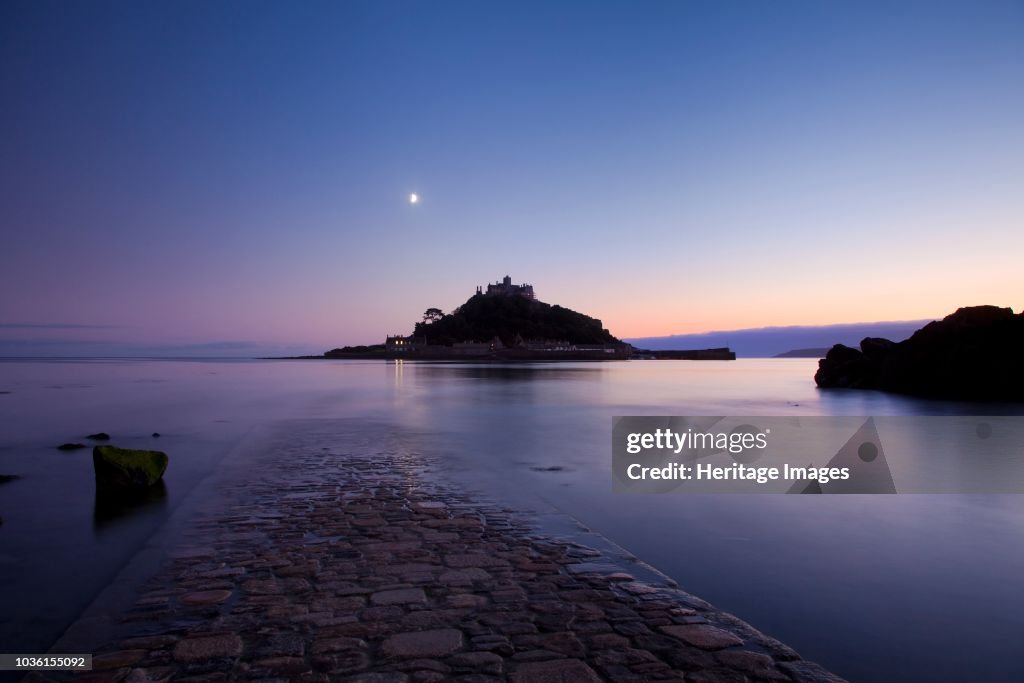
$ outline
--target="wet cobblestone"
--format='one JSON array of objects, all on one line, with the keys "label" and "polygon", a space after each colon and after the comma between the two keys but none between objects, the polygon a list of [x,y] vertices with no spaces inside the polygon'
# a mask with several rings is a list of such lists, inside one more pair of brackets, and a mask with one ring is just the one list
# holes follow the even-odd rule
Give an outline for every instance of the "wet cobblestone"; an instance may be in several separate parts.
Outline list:
[{"label": "wet cobblestone", "polygon": [[[122,620],[123,637],[97,650],[93,671],[75,676],[81,683],[218,683],[222,681],[370,682],[509,681],[513,683],[683,681],[841,681],[766,635],[681,590],[642,583],[592,549],[537,534],[526,516],[478,500],[422,476],[423,464],[404,452],[353,448],[343,453],[296,445],[223,490],[220,508],[197,519]],[[50,675],[34,675],[33,680],[56,680]]]}]

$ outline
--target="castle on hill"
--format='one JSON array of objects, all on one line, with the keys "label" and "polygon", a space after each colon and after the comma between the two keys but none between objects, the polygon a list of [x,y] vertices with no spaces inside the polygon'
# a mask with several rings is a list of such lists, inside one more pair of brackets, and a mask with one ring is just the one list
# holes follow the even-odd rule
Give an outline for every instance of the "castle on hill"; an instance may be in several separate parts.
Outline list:
[{"label": "castle on hill", "polygon": [[[416,324],[412,335],[388,335],[383,343],[369,347],[347,347],[326,352],[324,356],[330,358],[375,358],[452,361],[622,360],[632,358],[635,348],[614,338],[599,320],[568,309],[538,301],[533,286],[525,283],[515,285],[507,274],[501,281],[476,287],[475,295],[446,315],[438,308],[427,309],[423,321]],[[664,351],[643,351],[643,358],[667,358],[683,360],[735,360],[735,353],[724,349]]]},{"label": "castle on hill", "polygon": [[509,275],[506,275],[502,281],[488,284],[485,293],[480,285],[476,288],[476,294],[485,294],[488,296],[520,296],[532,300],[536,299],[533,286],[529,284],[513,284]]}]

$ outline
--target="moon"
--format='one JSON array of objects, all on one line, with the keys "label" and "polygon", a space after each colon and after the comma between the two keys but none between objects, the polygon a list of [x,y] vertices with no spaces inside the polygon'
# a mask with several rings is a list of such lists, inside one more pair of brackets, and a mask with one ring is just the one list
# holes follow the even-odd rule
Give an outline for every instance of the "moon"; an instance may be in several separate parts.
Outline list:
[{"label": "moon", "polygon": [[419,202],[419,198],[417,194],[412,192],[409,196],[409,203],[412,204],[416,204]]}]

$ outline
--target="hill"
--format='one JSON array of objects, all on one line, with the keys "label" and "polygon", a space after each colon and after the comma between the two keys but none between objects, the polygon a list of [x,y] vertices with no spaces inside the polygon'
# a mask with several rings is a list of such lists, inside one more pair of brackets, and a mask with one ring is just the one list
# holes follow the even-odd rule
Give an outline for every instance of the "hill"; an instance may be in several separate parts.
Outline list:
[{"label": "hill", "polygon": [[498,337],[505,346],[514,346],[517,335],[524,340],[539,339],[565,341],[575,344],[610,344],[619,342],[602,324],[599,320],[566,308],[519,296],[492,296],[476,294],[455,310],[433,321],[424,321],[415,325],[413,336],[425,338],[429,345],[447,345],[468,340],[485,341]]},{"label": "hill", "polygon": [[772,357],[776,358],[815,358],[817,359],[824,358],[830,347],[822,347],[820,348],[807,348],[795,349],[780,353]]}]

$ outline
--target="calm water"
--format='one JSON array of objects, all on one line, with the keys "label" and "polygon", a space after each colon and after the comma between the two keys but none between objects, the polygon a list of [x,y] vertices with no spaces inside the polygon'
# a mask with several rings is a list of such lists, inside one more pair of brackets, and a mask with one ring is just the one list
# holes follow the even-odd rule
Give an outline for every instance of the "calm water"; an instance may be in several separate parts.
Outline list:
[{"label": "calm water", "polygon": [[[0,420],[0,473],[22,477],[0,487],[0,652],[44,651],[171,514],[196,504],[198,486],[232,450],[234,462],[267,430],[294,430],[301,420],[367,417],[424,435],[423,451],[438,456],[447,475],[484,494],[526,507],[541,501],[565,511],[676,579],[684,588],[737,615],[853,681],[932,680],[1024,681],[1024,661],[1014,654],[1024,630],[1024,496],[613,496],[609,472],[611,416],[619,414],[802,415],[1024,414],[1024,406],[982,406],[912,400],[873,393],[819,393],[812,383],[814,360],[742,360],[731,363],[668,361],[500,366],[327,361],[0,361]],[[97,431],[110,432],[118,445],[161,448],[172,456],[164,495],[130,510],[108,510],[95,504],[90,451],[60,452],[53,447]]]}]

